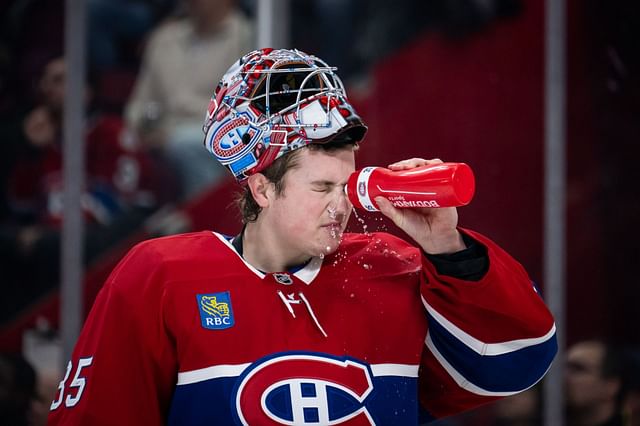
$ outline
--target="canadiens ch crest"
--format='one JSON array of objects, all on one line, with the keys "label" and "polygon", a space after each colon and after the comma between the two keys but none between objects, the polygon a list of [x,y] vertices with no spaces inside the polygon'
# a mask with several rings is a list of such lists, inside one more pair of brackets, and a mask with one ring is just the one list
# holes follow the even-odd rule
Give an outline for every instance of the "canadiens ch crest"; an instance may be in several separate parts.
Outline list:
[{"label": "canadiens ch crest", "polygon": [[224,329],[232,327],[235,324],[229,291],[220,293],[206,294],[197,294],[197,301],[200,314],[201,322],[202,327],[207,329],[216,330]]}]

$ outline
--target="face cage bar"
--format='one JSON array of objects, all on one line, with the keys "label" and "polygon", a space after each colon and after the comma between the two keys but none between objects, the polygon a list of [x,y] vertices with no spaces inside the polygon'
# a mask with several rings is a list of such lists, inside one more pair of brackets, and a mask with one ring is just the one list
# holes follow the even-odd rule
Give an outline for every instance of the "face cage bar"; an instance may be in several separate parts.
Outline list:
[{"label": "face cage bar", "polygon": [[[251,102],[257,99],[266,98],[265,109],[266,118],[258,123],[249,121],[249,123],[264,130],[270,130],[270,133],[284,133],[283,143],[272,142],[272,146],[288,146],[288,133],[286,130],[272,129],[273,125],[276,120],[295,108],[297,117],[300,117],[300,109],[302,103],[314,100],[323,97],[327,98],[324,123],[303,124],[296,117],[296,124],[291,124],[279,122],[279,126],[290,129],[319,127],[331,127],[330,103],[332,98],[347,97],[342,80],[332,72],[338,69],[335,67],[323,66],[314,68],[284,68],[241,72],[241,74],[249,74],[254,73],[267,74],[267,80],[265,84],[265,93],[254,97],[235,96],[231,99]],[[272,115],[269,108],[269,99],[270,95],[289,94],[294,91],[288,90],[273,92],[269,91],[271,74],[280,73],[290,73],[292,72],[309,72],[297,91],[296,102]],[[310,79],[318,74],[328,88],[318,93],[316,88],[304,88]],[[240,114],[229,102],[226,96],[221,103],[228,107],[235,117]],[[315,92],[314,94],[303,99],[300,98],[303,92]],[[328,78],[327,73],[332,77],[333,82]]]}]

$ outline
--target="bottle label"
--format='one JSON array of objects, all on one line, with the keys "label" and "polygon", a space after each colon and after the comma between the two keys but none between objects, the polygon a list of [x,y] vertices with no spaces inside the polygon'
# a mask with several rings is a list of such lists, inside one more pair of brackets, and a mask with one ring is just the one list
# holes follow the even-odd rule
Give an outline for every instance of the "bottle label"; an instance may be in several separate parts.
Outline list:
[{"label": "bottle label", "polygon": [[370,198],[369,193],[369,179],[373,171],[379,167],[366,167],[361,170],[358,176],[357,182],[357,186],[356,190],[360,204],[368,211],[379,211],[379,209],[375,206]]}]

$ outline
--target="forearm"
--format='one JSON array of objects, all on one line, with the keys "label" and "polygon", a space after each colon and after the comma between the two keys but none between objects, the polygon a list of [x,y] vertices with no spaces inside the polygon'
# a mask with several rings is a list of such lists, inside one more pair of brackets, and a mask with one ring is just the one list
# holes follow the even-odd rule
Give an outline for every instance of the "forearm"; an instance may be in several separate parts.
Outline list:
[{"label": "forearm", "polygon": [[478,234],[462,230],[468,248],[457,253],[442,255],[425,255],[423,262],[425,273],[425,282],[422,287],[422,299],[428,314],[429,326],[423,368],[427,377],[422,384],[422,403],[437,418],[472,408],[493,399],[517,393],[535,384],[546,372],[556,352],[555,325],[552,317],[522,266],[493,242]]}]

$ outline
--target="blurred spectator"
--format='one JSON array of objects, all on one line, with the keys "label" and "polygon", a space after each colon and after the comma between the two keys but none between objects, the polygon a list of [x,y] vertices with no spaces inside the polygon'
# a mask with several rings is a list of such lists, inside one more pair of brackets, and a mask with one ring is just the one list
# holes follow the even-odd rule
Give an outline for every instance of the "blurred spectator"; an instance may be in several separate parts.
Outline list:
[{"label": "blurred spectator", "polygon": [[64,37],[64,22],[65,0],[13,0],[2,17],[0,23],[9,47],[11,59],[11,78],[9,90],[13,104],[28,104],[33,101],[29,96],[32,92],[32,87],[39,78],[39,74],[46,63],[52,56],[62,49]]},{"label": "blurred spectator", "polygon": [[623,404],[623,413],[626,426],[640,426],[640,348],[637,348],[629,350],[627,358],[627,367],[625,371],[625,381],[624,379],[625,394]]},{"label": "blurred spectator", "polygon": [[203,115],[211,95],[211,83],[219,80],[226,70],[229,63],[233,63],[253,46],[250,24],[241,13],[233,0],[186,0],[187,17],[165,23],[153,33],[145,50],[141,69],[131,98],[126,108],[126,118],[129,126],[140,134],[148,146],[159,147],[178,172],[180,177],[184,196],[192,196],[216,180],[224,174],[224,168],[211,161],[204,150],[202,129]]},{"label": "blurred spectator", "polygon": [[124,65],[123,51],[127,50],[127,45],[137,45],[157,21],[161,18],[173,7],[175,0],[88,0],[88,31],[89,41],[88,50],[91,66],[98,71],[104,71]]},{"label": "blurred spectator", "polygon": [[567,353],[566,376],[566,385],[568,416],[567,420],[570,426],[612,426],[623,425],[622,404],[624,396],[623,389],[623,381],[625,365],[623,352],[610,345],[598,340],[580,342],[570,347]]},{"label": "blurred spectator", "polygon": [[[64,207],[62,203],[62,157],[61,134],[65,76],[65,63],[61,57],[46,64],[39,86],[42,100],[21,119],[3,129],[3,139],[13,139],[9,142],[18,150],[5,193],[9,210],[0,227],[0,268],[3,272],[3,296],[0,305],[0,321],[8,318],[57,283],[59,267],[60,226]],[[94,114],[88,119],[86,158],[86,187],[82,202],[87,224],[85,239],[85,261],[89,262],[101,252],[134,230],[142,221],[163,199],[161,174],[152,158],[136,149],[135,139],[125,131],[122,121],[117,117]]]},{"label": "blurred spectator", "polygon": [[47,404],[37,391],[39,386],[35,370],[21,355],[8,354],[2,353],[0,357],[0,417],[3,425],[12,426],[45,426],[48,412]]},{"label": "blurred spectator", "polygon": [[494,426],[537,426],[542,424],[542,410],[541,403],[540,386],[537,385],[526,391],[497,401],[492,406],[494,413],[495,419],[492,424]]}]

